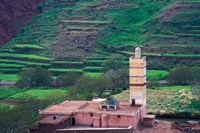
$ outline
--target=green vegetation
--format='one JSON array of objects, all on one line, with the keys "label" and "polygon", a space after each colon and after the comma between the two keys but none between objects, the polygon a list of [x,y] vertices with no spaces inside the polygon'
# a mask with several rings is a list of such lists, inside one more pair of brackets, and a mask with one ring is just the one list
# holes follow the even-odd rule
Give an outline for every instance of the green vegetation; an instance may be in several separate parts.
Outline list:
[{"label": "green vegetation", "polygon": [[[45,68],[52,72],[54,76],[59,76],[51,80],[59,81],[59,84],[53,84],[54,87],[65,86],[70,89],[32,88],[33,87],[42,86],[37,79],[38,74],[34,75],[31,70],[24,78],[21,74],[20,80],[31,79],[33,85],[28,86],[32,89],[7,88],[3,87],[0,88],[0,96],[1,100],[13,100],[13,104],[17,101],[27,101],[22,104],[17,104],[12,109],[10,105],[0,103],[0,110],[7,110],[0,112],[0,125],[4,124],[3,127],[10,127],[6,129],[0,128],[0,132],[9,132],[6,130],[15,128],[16,133],[26,130],[36,119],[38,114],[38,110],[48,106],[54,101],[60,102],[70,98],[81,99],[90,99],[95,95],[104,97],[108,96],[115,91],[119,92],[128,88],[128,70],[123,68],[128,68],[128,56],[133,55],[134,47],[139,46],[144,46],[143,55],[147,56],[148,62],[147,80],[164,80],[169,74],[169,78],[173,70],[168,74],[168,72],[172,67],[176,67],[185,64],[192,66],[199,66],[200,51],[199,46],[200,24],[198,19],[200,14],[199,9],[195,7],[200,1],[188,1],[188,4],[181,5],[177,11],[176,0],[157,1],[131,0],[116,0],[110,3],[106,1],[94,0],[73,0],[74,4],[68,6],[64,5],[59,5],[60,0],[48,0],[44,3],[38,4],[39,14],[32,18],[29,24],[9,42],[0,48],[0,80],[11,81],[17,81],[18,77],[14,74],[24,70],[28,66],[40,66]],[[147,99],[148,111],[157,114],[172,114],[186,112],[195,116],[199,111],[199,101],[194,97],[199,96],[199,92],[193,91],[194,87],[184,86],[177,86],[157,87],[157,86],[147,90]],[[185,82],[198,86],[199,79],[199,69],[195,68],[190,70],[192,72],[189,77],[195,77],[193,81]],[[116,98],[128,100],[129,96],[128,89],[122,93],[114,96]],[[84,76],[78,76],[80,79],[69,74],[74,72],[83,74]],[[115,55],[119,54],[127,56],[125,59]],[[179,76],[184,77],[183,72],[171,77]],[[176,14],[170,12],[175,10]],[[165,14],[174,14],[169,16]],[[76,79],[74,82],[69,81]],[[64,76],[59,75],[64,74]]]},{"label": "green vegetation", "polygon": [[195,85],[199,85],[200,73],[200,67],[194,67],[180,66],[182,67],[178,67],[171,70],[167,79],[168,82],[173,85],[191,85],[189,84]]},{"label": "green vegetation", "polygon": [[42,99],[40,100],[49,99],[55,99],[59,97],[66,96],[66,100],[67,98],[67,92],[69,91],[62,89],[47,89],[43,88],[45,89],[38,89],[28,90],[24,92],[18,93],[9,97],[9,98],[14,99],[22,99],[26,98],[25,99],[29,97],[31,97],[35,99]]},{"label": "green vegetation", "polygon": [[4,59],[0,59],[0,63],[6,63],[19,64],[23,64],[24,65],[29,63],[33,63],[34,62],[26,61],[16,60]]},{"label": "green vegetation", "polygon": [[104,60],[87,60],[84,62],[98,62],[102,63],[106,61]]},{"label": "green vegetation", "polygon": [[30,54],[14,54],[4,53],[0,53],[0,57],[4,58],[3,57],[9,58],[20,59],[25,59],[23,58],[27,59],[42,60],[50,61],[52,59],[50,58],[41,56]]},{"label": "green vegetation", "polygon": [[38,45],[28,44],[16,44],[15,43],[14,48],[18,48],[31,49],[40,49],[41,50],[45,48],[43,47]]},{"label": "green vegetation", "polygon": [[30,67],[30,68],[23,69],[19,74],[19,79],[17,83],[17,86],[25,88],[31,88],[40,87],[44,87],[51,86],[51,84],[53,80],[51,76],[51,73],[47,70],[40,67],[33,67],[35,68]]},{"label": "green vegetation", "polygon": [[5,68],[5,67],[8,68],[20,68],[24,67],[24,65],[20,65],[12,64],[6,64],[2,63],[1,62],[0,67]]},{"label": "green vegetation", "polygon": [[[146,48],[142,55],[146,55],[150,63],[148,64],[150,69],[163,69],[167,70],[190,62],[185,60],[199,59],[199,49],[197,44],[199,41],[198,37],[194,37],[199,35],[199,23],[190,16],[199,16],[199,9],[193,8],[189,11],[187,5],[184,10],[181,6],[173,18],[170,18],[168,25],[163,25],[165,17],[162,17],[165,12],[171,12],[167,9],[173,8],[175,0],[165,1],[144,1],[138,0],[132,1],[128,0],[122,1],[115,1],[111,3],[103,2],[95,0],[93,1],[86,0],[76,1],[71,5],[66,6],[60,5],[60,1],[48,0],[44,3],[37,4],[41,13],[32,18],[29,25],[25,26],[21,32],[17,34],[15,38],[3,46],[0,50],[0,63],[4,64],[5,68],[0,70],[1,72],[8,73],[15,73],[21,70],[20,69],[8,68],[9,64],[17,64],[27,66],[41,66],[48,69],[57,75],[63,72],[67,72],[74,71],[82,73],[83,71],[92,72],[102,72],[96,67],[104,67],[104,63],[118,53],[120,54],[127,55],[133,54],[133,48],[139,45],[142,45]],[[76,33],[81,35],[79,41],[72,41],[75,36],[62,36],[65,31],[69,32],[70,27],[75,29]],[[81,47],[81,43],[86,41],[90,44],[92,44],[90,52],[86,51],[81,51],[76,48]],[[84,40],[84,34],[88,32],[84,29],[90,29],[89,32],[93,32],[97,37],[95,40],[89,39]],[[185,40],[186,37],[180,37],[183,35],[193,36],[194,38]],[[165,63],[159,63],[158,58],[164,58]],[[191,66],[198,65],[198,62],[192,60]],[[103,5],[105,5],[105,9],[95,10]],[[175,57],[183,59],[181,63]],[[170,48],[171,45],[178,47],[176,48]],[[81,56],[75,57],[79,52]],[[191,1],[188,2],[191,4],[196,4]],[[66,38],[63,40],[57,38]],[[182,44],[188,47],[182,47]],[[173,61],[167,61],[172,59],[173,56]],[[48,64],[40,64],[44,62]],[[124,65],[128,65],[126,61]],[[66,44],[68,41],[70,45]],[[166,76],[159,78],[162,79]],[[168,39],[171,41],[166,41]]]},{"label": "green vegetation", "polygon": [[102,72],[103,71],[103,67],[85,67],[84,70],[86,72]]},{"label": "green vegetation", "polygon": [[23,91],[25,90],[21,90],[17,88],[3,87],[1,87],[0,90],[1,94],[0,92],[0,99],[3,99],[10,96],[18,93],[22,91]]},{"label": "green vegetation", "polygon": [[[191,114],[199,116],[198,115],[198,108],[195,107],[193,101],[195,98],[193,94],[191,92],[191,87],[189,86],[167,86],[165,87],[159,87],[153,90],[151,89],[147,89],[147,112],[157,114],[158,116],[161,115],[170,115],[176,117],[176,114],[183,113],[191,115]],[[119,100],[128,100],[129,96],[129,90],[126,90],[119,94],[114,95],[114,99],[115,98]]]},{"label": "green vegetation", "polygon": [[61,64],[83,64],[83,62],[79,62],[67,61],[55,61],[52,63]]},{"label": "green vegetation", "polygon": [[100,76],[104,73],[92,72],[85,72],[84,74],[87,76],[92,76],[93,77]]},{"label": "green vegetation", "polygon": [[20,69],[10,68],[0,68],[0,72],[7,73],[13,73],[11,74],[15,73],[20,72]]},{"label": "green vegetation", "polygon": [[192,87],[190,86],[164,86],[156,88],[159,90],[167,90],[178,91],[183,89],[190,90],[191,90]]},{"label": "green vegetation", "polygon": [[147,70],[147,80],[155,80],[153,81],[157,80],[155,81],[161,80],[165,80],[166,79],[169,72],[164,70]]},{"label": "green vegetation", "polygon": [[13,105],[6,104],[4,103],[0,103],[0,111],[3,110],[4,110],[4,111],[13,107]]},{"label": "green vegetation", "polygon": [[76,81],[80,78],[81,78],[82,75],[74,72],[71,72],[65,75],[61,75],[56,78],[56,86],[59,87],[69,87],[75,85]]},{"label": "green vegetation", "polygon": [[175,39],[179,37],[171,35],[158,34],[153,34],[152,37],[159,37],[170,38],[168,39],[172,38],[176,38]]},{"label": "green vegetation", "polygon": [[69,97],[73,99],[81,99],[90,100],[92,99],[94,95],[96,95],[100,97],[104,97],[105,96],[104,94],[105,90],[107,90],[113,88],[113,83],[111,78],[107,76],[103,75],[95,77],[86,76],[83,76],[77,80],[72,88],[70,88],[69,93]]},{"label": "green vegetation", "polygon": [[181,57],[200,57],[200,55],[196,54],[162,54],[162,56],[168,56]]},{"label": "green vegetation", "polygon": [[0,82],[1,80],[6,81],[17,81],[18,80],[18,76],[15,74],[0,74]]},{"label": "green vegetation", "polygon": [[[137,0],[133,2],[129,1],[125,2],[129,5],[122,9],[118,8],[115,8],[108,11],[107,14],[108,18],[114,21],[116,24],[103,32],[100,34],[104,36],[98,40],[98,44],[99,43],[103,45],[135,45],[135,46],[141,43],[140,38],[142,34],[142,28],[141,28],[145,22],[146,22],[165,6],[169,4],[169,2],[164,2],[150,1],[152,2],[146,1]],[[118,2],[122,4],[122,1]],[[121,32],[117,32],[120,31],[121,29]]]},{"label": "green vegetation", "polygon": [[72,69],[58,68],[53,68],[49,69],[49,71],[58,72],[82,72],[82,69]]}]

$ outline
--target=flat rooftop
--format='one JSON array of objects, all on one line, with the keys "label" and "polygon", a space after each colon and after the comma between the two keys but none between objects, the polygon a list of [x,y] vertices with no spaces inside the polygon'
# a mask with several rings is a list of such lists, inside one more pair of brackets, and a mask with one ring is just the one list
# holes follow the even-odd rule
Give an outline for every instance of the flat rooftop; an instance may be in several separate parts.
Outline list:
[{"label": "flat rooftop", "polygon": [[40,112],[40,114],[47,114],[68,115],[72,115],[72,113],[80,112],[85,113],[100,113],[108,114],[125,115],[134,115],[143,107],[141,106],[131,106],[129,102],[130,101],[119,101],[119,109],[115,110],[104,110],[100,108],[100,106],[102,102],[101,100],[97,101],[66,101],[60,104],[52,105],[45,109]]}]

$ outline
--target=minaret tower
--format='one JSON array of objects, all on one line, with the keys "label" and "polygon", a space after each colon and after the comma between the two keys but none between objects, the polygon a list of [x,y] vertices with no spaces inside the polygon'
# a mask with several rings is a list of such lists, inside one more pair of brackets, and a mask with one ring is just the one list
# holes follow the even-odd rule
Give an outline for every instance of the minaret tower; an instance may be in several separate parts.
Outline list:
[{"label": "minaret tower", "polygon": [[146,105],[146,57],[142,57],[141,54],[141,48],[137,47],[135,50],[135,58],[134,56],[130,57],[129,61],[130,67],[129,71],[130,89],[130,103],[133,105]]}]

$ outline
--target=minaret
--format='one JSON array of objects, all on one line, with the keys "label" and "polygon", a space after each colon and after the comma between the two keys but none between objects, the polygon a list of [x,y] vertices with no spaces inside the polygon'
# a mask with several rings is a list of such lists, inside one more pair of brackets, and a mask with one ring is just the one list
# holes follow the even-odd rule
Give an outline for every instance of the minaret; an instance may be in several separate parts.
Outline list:
[{"label": "minaret", "polygon": [[141,54],[141,48],[137,47],[135,50],[135,57],[130,57],[129,61],[130,67],[129,71],[130,89],[130,103],[133,105],[146,105],[146,57],[142,57]]}]

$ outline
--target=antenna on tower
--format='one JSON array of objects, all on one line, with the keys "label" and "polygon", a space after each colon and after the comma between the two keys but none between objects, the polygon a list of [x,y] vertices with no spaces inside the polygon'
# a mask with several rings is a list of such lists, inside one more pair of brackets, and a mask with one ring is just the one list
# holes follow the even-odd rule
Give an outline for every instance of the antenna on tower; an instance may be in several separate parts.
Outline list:
[{"label": "antenna on tower", "polygon": [[137,47],[135,50],[135,58],[137,59],[141,59],[141,48]]}]

